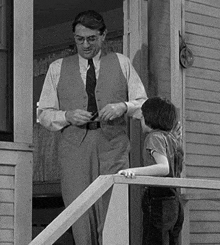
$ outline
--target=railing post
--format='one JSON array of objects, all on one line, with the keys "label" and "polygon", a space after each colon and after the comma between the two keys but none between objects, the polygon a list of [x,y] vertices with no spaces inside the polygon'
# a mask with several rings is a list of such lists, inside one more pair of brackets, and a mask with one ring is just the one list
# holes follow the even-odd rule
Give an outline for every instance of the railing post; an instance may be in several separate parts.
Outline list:
[{"label": "railing post", "polygon": [[114,184],[113,189],[109,206],[103,232],[103,245],[128,245],[129,243],[129,226],[128,205],[128,185],[126,184]]}]

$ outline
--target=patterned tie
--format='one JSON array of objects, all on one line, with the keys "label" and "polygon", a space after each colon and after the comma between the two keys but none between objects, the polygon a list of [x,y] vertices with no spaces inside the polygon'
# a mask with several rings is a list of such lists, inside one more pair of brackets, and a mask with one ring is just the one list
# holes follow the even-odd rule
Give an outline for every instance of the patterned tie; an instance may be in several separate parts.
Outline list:
[{"label": "patterned tie", "polygon": [[86,91],[88,95],[88,100],[87,111],[92,112],[93,114],[97,112],[97,106],[95,96],[96,77],[95,73],[95,69],[92,58],[88,60],[88,65],[90,66],[87,72],[86,81]]}]

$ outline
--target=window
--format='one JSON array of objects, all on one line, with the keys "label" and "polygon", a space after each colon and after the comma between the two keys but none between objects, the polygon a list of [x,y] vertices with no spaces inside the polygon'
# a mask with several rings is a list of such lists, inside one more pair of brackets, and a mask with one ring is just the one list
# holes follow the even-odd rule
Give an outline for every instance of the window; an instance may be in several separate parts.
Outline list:
[{"label": "window", "polygon": [[0,0],[0,68],[1,66],[0,73],[0,141],[13,141],[13,21],[12,0]]}]

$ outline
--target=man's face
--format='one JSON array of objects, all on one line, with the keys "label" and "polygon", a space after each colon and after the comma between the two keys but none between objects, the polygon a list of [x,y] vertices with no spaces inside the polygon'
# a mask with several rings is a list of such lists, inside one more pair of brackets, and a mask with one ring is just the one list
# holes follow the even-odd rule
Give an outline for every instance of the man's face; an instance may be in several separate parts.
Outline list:
[{"label": "man's face", "polygon": [[75,31],[74,36],[77,48],[78,53],[84,58],[86,59],[90,59],[97,55],[98,52],[100,51],[101,47],[106,35],[106,33],[103,33],[101,36],[98,30],[94,30],[87,28],[84,26],[80,24],[77,24],[75,28]]}]

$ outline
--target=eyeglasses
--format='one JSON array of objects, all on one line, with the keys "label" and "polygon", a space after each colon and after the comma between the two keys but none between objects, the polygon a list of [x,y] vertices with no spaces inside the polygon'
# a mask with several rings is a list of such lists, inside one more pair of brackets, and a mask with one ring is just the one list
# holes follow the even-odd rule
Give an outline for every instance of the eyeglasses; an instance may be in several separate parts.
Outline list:
[{"label": "eyeglasses", "polygon": [[96,42],[98,40],[99,36],[94,35],[86,37],[75,35],[74,38],[75,38],[75,42],[78,44],[83,44],[85,41],[86,39],[87,43],[92,44]]}]

